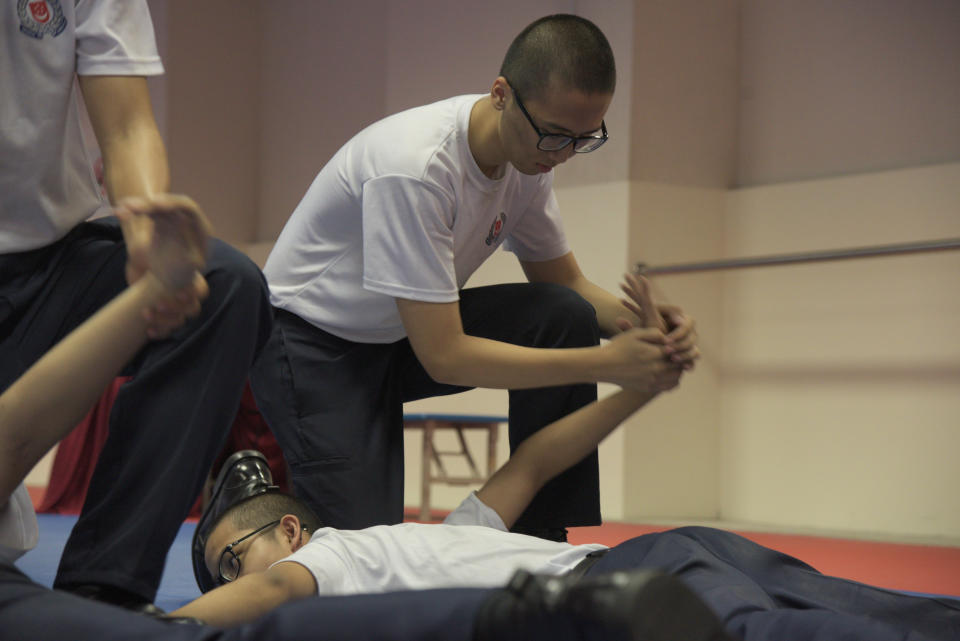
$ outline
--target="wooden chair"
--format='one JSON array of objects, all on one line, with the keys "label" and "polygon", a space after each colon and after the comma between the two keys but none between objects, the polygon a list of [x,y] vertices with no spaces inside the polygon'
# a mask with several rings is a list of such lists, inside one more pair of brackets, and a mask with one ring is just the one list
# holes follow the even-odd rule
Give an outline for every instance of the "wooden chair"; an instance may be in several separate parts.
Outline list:
[{"label": "wooden chair", "polygon": [[[421,469],[421,501],[419,520],[431,521],[430,508],[431,483],[440,483],[451,485],[467,485],[485,482],[497,469],[496,454],[499,425],[507,422],[507,417],[494,416],[420,413],[404,415],[404,429],[423,429]],[[481,472],[470,450],[464,434],[464,430],[487,430],[487,460],[485,472]],[[433,438],[436,430],[451,429],[455,431],[460,447],[454,450],[442,451],[437,449]],[[448,473],[440,456],[451,456],[462,457],[466,462],[471,474],[464,476],[455,476]],[[437,471],[434,474],[434,463]]]}]

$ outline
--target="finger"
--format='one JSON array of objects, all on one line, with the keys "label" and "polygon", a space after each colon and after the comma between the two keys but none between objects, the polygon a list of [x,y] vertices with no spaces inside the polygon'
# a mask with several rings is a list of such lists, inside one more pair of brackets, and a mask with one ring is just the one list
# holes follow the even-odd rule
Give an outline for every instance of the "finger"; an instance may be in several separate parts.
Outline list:
[{"label": "finger", "polygon": [[694,320],[684,315],[671,313],[667,317],[670,322],[670,328],[667,334],[668,338],[671,342],[679,342],[687,339],[692,334],[694,326]]},{"label": "finger", "polygon": [[669,336],[667,338],[672,351],[679,352],[684,352],[689,350],[697,344],[697,336],[696,332],[691,332],[691,333],[679,340],[671,340]]},{"label": "finger", "polygon": [[642,321],[645,320],[643,314],[644,313],[641,307],[640,307],[633,302],[629,300],[621,298],[620,300],[621,304],[625,307],[635,316]]},{"label": "finger", "polygon": [[647,326],[654,327],[665,331],[666,328],[656,307],[653,302],[649,281],[644,277],[631,275],[632,280],[636,281],[640,297],[637,302],[643,310],[645,322]]},{"label": "finger", "polygon": [[615,326],[622,332],[627,331],[633,327],[633,324],[628,319],[621,317],[615,318]]},{"label": "finger", "polygon": [[624,275],[624,282],[620,285],[621,289],[630,297],[631,301],[621,301],[624,305],[640,318],[646,326],[655,326],[662,327],[658,312],[652,300],[649,283],[644,277],[628,273]]},{"label": "finger", "polygon": [[666,342],[666,338],[662,332],[658,329],[653,327],[634,327],[629,330],[629,332],[635,339],[649,343],[659,344],[663,344]]}]

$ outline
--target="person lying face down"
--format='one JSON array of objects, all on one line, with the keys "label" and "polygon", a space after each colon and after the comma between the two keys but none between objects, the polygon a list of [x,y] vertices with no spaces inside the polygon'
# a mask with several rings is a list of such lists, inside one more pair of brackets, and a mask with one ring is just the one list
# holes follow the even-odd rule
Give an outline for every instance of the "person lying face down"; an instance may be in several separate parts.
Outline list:
[{"label": "person lying face down", "polygon": [[[544,484],[591,452],[614,428],[660,392],[623,390],[550,424],[526,440],[476,494],[472,494],[440,525],[406,523],[352,531],[323,528],[318,519],[301,501],[278,493],[266,493],[247,499],[225,512],[211,530],[203,553],[209,575],[228,585],[210,592],[173,613],[220,625],[245,621],[284,602],[319,594],[347,594],[460,586],[485,587],[504,586],[518,568],[553,576],[568,573],[592,552],[605,549],[602,545],[575,546],[508,532]],[[653,326],[639,329],[645,340],[657,345],[664,344],[664,327],[644,280],[628,275],[623,288],[629,299],[624,306],[639,311]],[[684,369],[678,366],[668,388],[675,387]]]}]

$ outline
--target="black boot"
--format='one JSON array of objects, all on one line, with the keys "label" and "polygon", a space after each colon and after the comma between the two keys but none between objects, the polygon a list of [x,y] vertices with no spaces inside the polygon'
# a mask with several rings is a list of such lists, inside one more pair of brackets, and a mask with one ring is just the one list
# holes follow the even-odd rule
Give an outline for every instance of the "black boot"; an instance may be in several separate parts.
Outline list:
[{"label": "black boot", "polygon": [[521,570],[516,573],[506,588],[493,594],[482,606],[475,624],[475,641],[544,638],[561,640],[634,641],[732,641],[715,614],[677,578],[656,571],[624,571],[597,575],[576,580],[563,576],[537,576]]}]

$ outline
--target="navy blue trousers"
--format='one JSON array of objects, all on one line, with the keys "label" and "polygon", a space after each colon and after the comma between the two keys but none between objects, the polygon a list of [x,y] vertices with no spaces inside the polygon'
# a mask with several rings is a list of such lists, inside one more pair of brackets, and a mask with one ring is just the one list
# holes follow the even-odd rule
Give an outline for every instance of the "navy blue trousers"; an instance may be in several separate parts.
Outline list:
[{"label": "navy blue trousers", "polygon": [[[349,530],[400,522],[403,515],[403,445],[402,402],[459,392],[469,388],[440,384],[432,380],[421,365],[407,340],[386,344],[356,343],[328,334],[287,311],[277,310],[273,333],[250,377],[259,408],[276,436],[291,470],[294,492],[310,504],[326,525]],[[459,307],[466,334],[530,347],[555,348],[586,347],[600,343],[595,309],[569,288],[546,284],[508,284],[462,290]],[[546,485],[515,525],[516,529],[592,525],[600,524],[598,465],[596,452]],[[596,400],[596,386],[584,384],[510,391],[509,436],[511,450],[538,429]]]},{"label": "navy blue trousers", "polygon": [[888,641],[957,641],[960,637],[960,601],[907,595],[821,574],[803,562],[759,545],[730,532],[700,527],[688,527],[638,537],[614,547],[588,571],[587,575],[633,568],[658,569],[679,577],[718,614],[729,631],[747,641],[830,641],[853,640]]},{"label": "navy blue trousers", "polygon": [[472,641],[474,618],[482,603],[494,591],[485,589],[447,589],[357,596],[311,598],[282,606],[251,624],[225,629],[208,626],[170,624],[125,610],[52,590],[36,584],[10,565],[0,562],[0,635],[3,639],[41,641],[241,641],[302,641],[314,639],[326,641]]},{"label": "navy blue trousers", "polygon": [[[169,547],[199,492],[235,416],[250,365],[269,334],[272,314],[262,274],[248,258],[224,243],[213,240],[205,274],[211,290],[200,314],[165,340],[151,342],[124,371],[134,379],[121,387],[110,415],[109,434],[96,466],[81,514],[63,553],[55,585],[63,587],[88,583],[116,586],[153,601]],[[5,389],[58,341],[125,288],[125,246],[115,218],[80,224],[59,242],[37,250],[0,256],[0,389]]]}]

